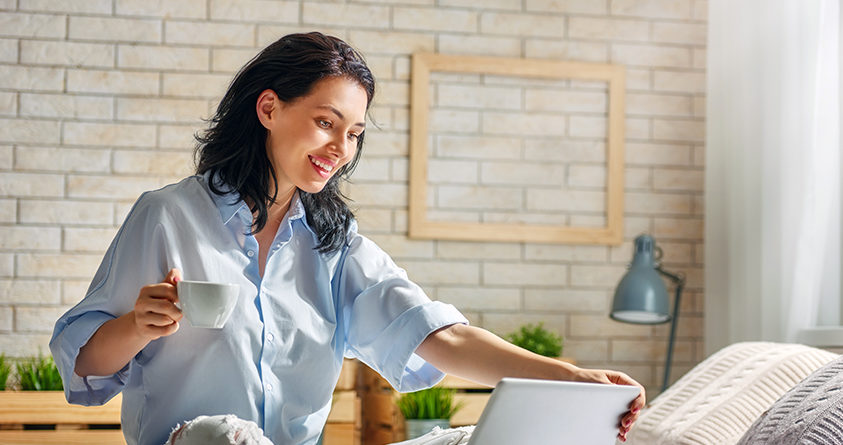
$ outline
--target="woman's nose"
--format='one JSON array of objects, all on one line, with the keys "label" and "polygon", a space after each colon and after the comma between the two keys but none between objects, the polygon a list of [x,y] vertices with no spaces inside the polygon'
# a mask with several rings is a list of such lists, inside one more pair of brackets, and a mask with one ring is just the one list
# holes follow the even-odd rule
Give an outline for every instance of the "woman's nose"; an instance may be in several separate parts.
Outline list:
[{"label": "woman's nose", "polygon": [[330,147],[332,151],[338,158],[343,159],[347,157],[356,147],[355,142],[344,136],[339,136],[333,140]]}]

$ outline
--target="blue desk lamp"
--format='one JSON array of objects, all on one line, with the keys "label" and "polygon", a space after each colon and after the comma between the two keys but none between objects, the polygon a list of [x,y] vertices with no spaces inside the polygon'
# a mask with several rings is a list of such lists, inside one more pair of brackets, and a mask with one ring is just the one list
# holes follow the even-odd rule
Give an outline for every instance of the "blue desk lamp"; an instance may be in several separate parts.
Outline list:
[{"label": "blue desk lamp", "polygon": [[[680,295],[685,283],[684,274],[674,274],[663,270],[659,261],[663,253],[650,235],[639,235],[634,242],[634,255],[628,271],[618,285],[615,293],[610,317],[617,321],[636,324],[660,324],[671,321],[671,326],[666,359],[662,392],[668,387],[673,348],[680,303]],[[660,275],[664,275],[676,284],[673,316],[670,316],[667,290]]]}]

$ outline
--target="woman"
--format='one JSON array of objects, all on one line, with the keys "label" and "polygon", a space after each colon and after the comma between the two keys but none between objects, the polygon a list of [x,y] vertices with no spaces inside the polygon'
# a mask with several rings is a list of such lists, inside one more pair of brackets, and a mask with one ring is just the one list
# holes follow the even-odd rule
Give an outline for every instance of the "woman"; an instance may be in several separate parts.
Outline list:
[{"label": "woman", "polygon": [[[341,40],[317,33],[287,35],[266,48],[237,74],[199,143],[197,175],[140,196],[108,250],[84,300],[58,320],[51,343],[71,403],[98,405],[123,391],[122,428],[129,444],[162,444],[175,424],[202,415],[230,414],[257,423],[275,444],[315,444],[330,410],[331,396],[344,357],[356,357],[376,370],[401,392],[430,387],[447,372],[490,385],[507,376],[639,385],[620,372],[583,369],[522,350],[484,330],[470,326],[454,306],[431,301],[381,249],[360,234],[338,188],[360,158],[366,124],[365,115],[374,94],[374,78],[360,55]],[[237,283],[241,290],[234,314],[220,331],[182,325],[175,283],[182,279]],[[622,439],[645,401],[643,394],[632,403],[618,434]]]}]

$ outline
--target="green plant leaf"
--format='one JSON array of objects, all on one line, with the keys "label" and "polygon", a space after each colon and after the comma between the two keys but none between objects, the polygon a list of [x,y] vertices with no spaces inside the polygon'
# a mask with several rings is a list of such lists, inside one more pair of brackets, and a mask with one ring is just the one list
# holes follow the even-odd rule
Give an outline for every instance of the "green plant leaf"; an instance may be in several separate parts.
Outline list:
[{"label": "green plant leaf", "polygon": [[543,323],[538,323],[537,325],[531,324],[522,325],[519,330],[508,334],[505,338],[510,342],[518,346],[540,355],[551,357],[557,357],[561,356],[563,345],[563,340],[561,336],[545,329]]},{"label": "green plant leaf", "polygon": [[61,377],[54,362],[53,358],[49,356],[45,357],[39,355],[38,357],[28,359],[16,364],[16,369],[19,377],[22,390],[39,391],[62,390],[63,388]]},{"label": "green plant leaf", "polygon": [[5,390],[12,366],[7,361],[5,354],[0,354],[0,390]]},{"label": "green plant leaf", "polygon": [[434,387],[424,390],[402,394],[398,399],[397,403],[400,410],[405,419],[450,419],[456,411],[462,407],[462,404],[454,404],[455,389],[439,387]]}]

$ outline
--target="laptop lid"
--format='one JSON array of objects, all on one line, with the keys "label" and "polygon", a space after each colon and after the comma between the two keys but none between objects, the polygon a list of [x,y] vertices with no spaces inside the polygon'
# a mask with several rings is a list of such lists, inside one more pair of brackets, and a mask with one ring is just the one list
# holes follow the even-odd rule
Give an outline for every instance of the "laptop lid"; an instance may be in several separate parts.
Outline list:
[{"label": "laptop lid", "polygon": [[630,402],[639,395],[640,389],[634,386],[508,378],[504,378],[495,388],[467,445],[565,444],[611,445],[615,444],[622,416],[628,411]]}]

